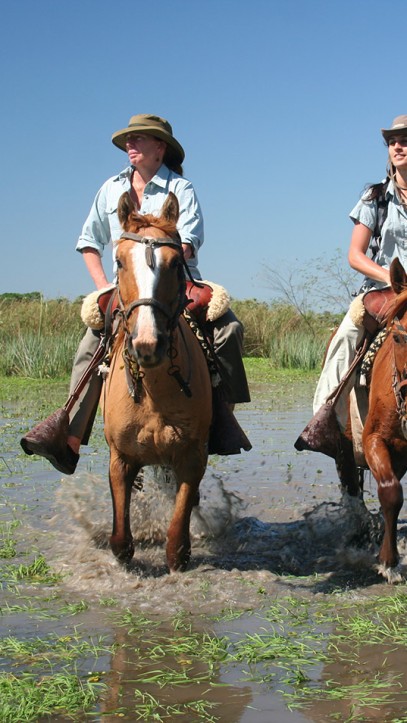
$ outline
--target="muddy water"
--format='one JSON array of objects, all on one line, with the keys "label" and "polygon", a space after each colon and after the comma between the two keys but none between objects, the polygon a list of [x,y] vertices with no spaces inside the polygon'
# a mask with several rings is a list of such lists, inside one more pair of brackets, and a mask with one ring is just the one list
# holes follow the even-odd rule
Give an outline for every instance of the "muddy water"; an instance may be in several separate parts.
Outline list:
[{"label": "muddy water", "polygon": [[[142,489],[133,493],[132,526],[136,544],[135,560],[125,569],[114,560],[107,544],[111,521],[111,505],[107,481],[107,450],[98,436],[83,454],[76,476],[64,479],[41,459],[27,461],[16,455],[19,423],[4,435],[0,460],[1,510],[5,519],[19,518],[24,524],[19,530],[20,549],[39,551],[54,569],[65,574],[58,586],[58,595],[69,601],[86,601],[88,609],[81,617],[80,625],[119,644],[127,633],[113,626],[99,601],[113,598],[117,607],[161,619],[164,636],[168,619],[182,611],[198,630],[206,626],[202,621],[230,610],[247,612],[237,620],[211,624],[217,635],[259,631],[264,621],[252,614],[267,600],[291,595],[308,596],[328,596],[339,589],[354,595],[382,595],[388,590],[376,575],[373,566],[380,525],[374,480],[366,479],[365,506],[357,501],[341,500],[333,461],[321,455],[295,452],[292,443],[309,418],[311,390],[301,385],[289,387],[275,398],[265,384],[252,387],[253,403],[237,410],[238,419],[253,443],[252,452],[226,458],[212,458],[201,486],[201,504],[192,519],[193,558],[186,574],[166,575],[164,545],[174,494],[171,476],[167,471],[145,470]],[[276,691],[242,681],[242,669],[220,669],[219,682],[228,686],[210,691],[209,696],[218,706],[214,720],[248,723],[319,721],[329,720],[330,709],[319,703],[305,714],[288,710],[282,697]],[[132,704],[134,659],[118,654],[103,661],[108,675],[109,694],[103,703],[104,721],[117,720],[105,712],[114,708],[121,685],[121,705]],[[66,622],[34,619],[30,615],[2,615],[2,635],[43,635],[64,630]],[[160,693],[179,702],[202,694],[189,688]],[[393,650],[393,667],[405,668],[405,655],[399,656]],[[402,553],[405,547],[403,518],[400,522],[400,544]],[[13,604],[13,592],[4,592],[3,603]],[[392,720],[401,714],[396,706],[384,720]],[[345,680],[345,669],[331,672]],[[20,420],[20,428],[27,429],[27,420]]]}]

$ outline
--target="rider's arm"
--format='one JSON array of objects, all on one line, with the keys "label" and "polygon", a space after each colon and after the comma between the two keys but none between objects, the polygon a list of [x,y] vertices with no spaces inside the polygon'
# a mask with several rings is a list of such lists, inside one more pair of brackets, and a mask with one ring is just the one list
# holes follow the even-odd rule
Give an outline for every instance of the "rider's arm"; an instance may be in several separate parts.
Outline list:
[{"label": "rider's arm", "polygon": [[82,255],[89,273],[98,290],[110,285],[110,283],[107,278],[104,270],[101,257],[98,251],[89,247],[85,247],[82,251]]},{"label": "rider's arm", "polygon": [[372,234],[371,229],[366,226],[356,220],[352,235],[348,255],[348,260],[351,267],[362,274],[376,281],[384,282],[386,284],[390,284],[390,279],[389,270],[380,266],[366,255]]}]

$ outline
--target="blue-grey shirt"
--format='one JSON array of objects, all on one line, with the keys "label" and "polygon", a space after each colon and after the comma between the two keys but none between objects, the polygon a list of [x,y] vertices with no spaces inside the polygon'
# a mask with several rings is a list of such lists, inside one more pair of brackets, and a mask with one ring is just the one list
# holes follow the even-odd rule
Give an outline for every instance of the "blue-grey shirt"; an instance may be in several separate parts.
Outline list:
[{"label": "blue-grey shirt", "polygon": [[[193,277],[198,279],[202,278],[198,269],[198,251],[204,240],[204,229],[202,212],[194,189],[190,181],[170,170],[163,164],[150,182],[146,184],[139,213],[158,215],[168,195],[171,191],[177,196],[180,213],[177,228],[183,243],[192,245],[194,254],[187,262]],[[110,178],[102,185],[96,196],[77,243],[76,250],[81,252],[86,248],[94,248],[102,257],[105,246],[112,242],[113,248],[113,261],[115,252],[115,242],[119,239],[122,232],[117,213],[118,202],[121,195],[126,191],[130,191],[131,183],[132,167],[130,165],[117,175]]]},{"label": "blue-grey shirt", "polygon": [[[390,179],[385,198],[388,202],[388,212],[381,232],[382,236],[379,250],[374,259],[379,266],[389,268],[393,258],[398,257],[404,268],[407,269],[407,210],[400,202],[395,194],[393,183]],[[369,190],[360,200],[351,212],[350,217],[354,222],[358,221],[369,228],[373,232],[376,226],[377,214],[377,200],[370,201],[366,200]],[[381,288],[387,284],[383,282],[375,281],[366,276],[365,281],[362,288]]]}]

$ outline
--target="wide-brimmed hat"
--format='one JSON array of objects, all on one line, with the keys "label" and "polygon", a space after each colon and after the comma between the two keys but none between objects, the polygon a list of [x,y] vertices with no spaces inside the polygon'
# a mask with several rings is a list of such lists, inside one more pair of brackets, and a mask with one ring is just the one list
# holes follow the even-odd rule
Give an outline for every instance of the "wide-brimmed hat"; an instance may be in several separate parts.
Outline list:
[{"label": "wide-brimmed hat", "polygon": [[169,148],[172,152],[173,160],[180,164],[183,162],[185,155],[183,148],[173,135],[172,128],[169,122],[165,119],[155,115],[147,114],[139,114],[131,117],[127,128],[115,132],[112,136],[112,143],[122,150],[126,151],[126,136],[130,133],[139,133],[148,134],[166,142]]},{"label": "wide-brimmed hat", "polygon": [[390,129],[381,129],[382,134],[384,138],[387,142],[390,137],[395,135],[399,133],[407,134],[407,115],[401,115],[394,118],[392,125]]}]

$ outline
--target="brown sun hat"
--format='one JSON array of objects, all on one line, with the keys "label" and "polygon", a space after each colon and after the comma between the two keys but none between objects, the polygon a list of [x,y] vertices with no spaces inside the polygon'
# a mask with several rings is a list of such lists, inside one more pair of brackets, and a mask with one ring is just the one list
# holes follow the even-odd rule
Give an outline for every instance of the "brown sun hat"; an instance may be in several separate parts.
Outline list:
[{"label": "brown sun hat", "polygon": [[394,118],[392,125],[390,129],[381,129],[382,134],[387,143],[389,138],[399,133],[407,134],[407,115],[401,115]]},{"label": "brown sun hat", "polygon": [[183,148],[173,135],[172,128],[169,122],[165,119],[155,115],[147,114],[139,114],[131,117],[127,128],[115,132],[112,136],[112,143],[122,150],[126,152],[126,136],[131,133],[139,133],[148,134],[166,142],[170,151],[172,152],[173,160],[180,164],[183,162],[185,155]]}]

